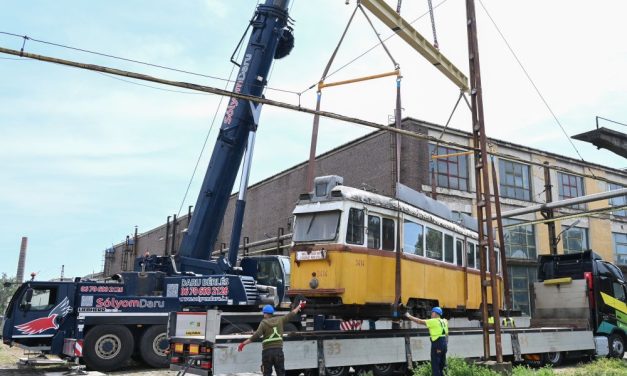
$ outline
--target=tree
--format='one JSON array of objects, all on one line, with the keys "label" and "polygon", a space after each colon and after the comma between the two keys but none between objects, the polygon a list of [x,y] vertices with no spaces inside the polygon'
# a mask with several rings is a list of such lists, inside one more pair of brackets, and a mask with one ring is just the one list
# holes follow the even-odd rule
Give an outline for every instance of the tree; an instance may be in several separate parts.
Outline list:
[{"label": "tree", "polygon": [[15,291],[16,291],[20,284],[17,282],[15,277],[8,277],[6,273],[2,273],[0,280],[0,315],[4,315],[8,304]]}]

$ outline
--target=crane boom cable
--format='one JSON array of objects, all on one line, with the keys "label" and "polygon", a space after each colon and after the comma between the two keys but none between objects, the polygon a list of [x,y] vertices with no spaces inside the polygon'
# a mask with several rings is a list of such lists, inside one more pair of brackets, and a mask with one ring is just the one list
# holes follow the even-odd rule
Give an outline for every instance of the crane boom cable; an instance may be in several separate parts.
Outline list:
[{"label": "crane boom cable", "polygon": [[[218,95],[240,99],[298,112],[314,115],[318,114],[323,117],[389,132],[393,132],[410,137],[436,143],[438,138],[403,129],[399,129],[367,120],[327,111],[317,111],[313,109],[266,98],[237,93],[214,87],[178,81],[174,81],[128,71],[91,64],[87,64],[35,54],[0,47],[0,53],[24,57],[46,62],[87,70],[116,75],[171,86]],[[559,166],[551,165],[551,169],[618,185],[624,185],[624,183],[598,176],[590,175]],[[510,160],[543,168],[545,167],[544,163],[526,160],[516,156],[492,151],[490,154]],[[453,141],[441,140],[440,143],[462,150],[476,150],[468,145]]]},{"label": "crane boom cable", "polygon": [[[561,130],[562,132],[581,160],[585,162],[585,160],[572,140],[566,131],[564,127],[555,113],[526,69],[506,38],[493,18],[481,0],[478,0],[480,4],[501,38],[502,39],[519,66],[541,100]],[[588,169],[593,176],[594,174],[589,166]]]}]

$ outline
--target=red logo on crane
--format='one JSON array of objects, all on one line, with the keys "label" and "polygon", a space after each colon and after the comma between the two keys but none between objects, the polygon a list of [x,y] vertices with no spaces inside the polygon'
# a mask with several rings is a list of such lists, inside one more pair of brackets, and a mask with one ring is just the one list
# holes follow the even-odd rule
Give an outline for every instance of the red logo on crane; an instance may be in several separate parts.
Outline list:
[{"label": "red logo on crane", "polygon": [[69,304],[69,300],[66,296],[62,302],[51,310],[47,317],[39,318],[16,326],[14,326],[24,334],[31,335],[42,333],[50,329],[58,329],[60,324],[58,320],[66,316],[72,309]]}]

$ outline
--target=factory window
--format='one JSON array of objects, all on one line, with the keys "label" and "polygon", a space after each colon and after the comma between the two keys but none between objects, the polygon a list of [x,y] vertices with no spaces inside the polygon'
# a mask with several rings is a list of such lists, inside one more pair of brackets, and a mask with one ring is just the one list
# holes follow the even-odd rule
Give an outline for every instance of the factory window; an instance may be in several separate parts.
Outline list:
[{"label": "factory window", "polygon": [[[609,201],[609,205],[619,207],[627,205],[627,196],[618,196],[620,197],[615,197],[610,199]],[[612,213],[613,215],[618,216],[627,217],[627,209],[623,209],[621,210],[613,211]],[[617,184],[612,184],[610,183],[608,189],[609,187],[609,191],[621,189],[626,187],[621,186]]]},{"label": "factory window", "polygon": [[426,227],[426,233],[425,237],[426,241],[426,256],[430,258],[438,260],[442,260],[442,250],[443,232],[439,231]]},{"label": "factory window", "polygon": [[403,224],[403,251],[407,253],[423,256],[423,226],[408,220],[405,220]]},{"label": "factory window", "polygon": [[463,251],[464,253],[463,247],[463,243],[460,239],[456,240],[456,264],[459,266],[463,266]]},{"label": "factory window", "polygon": [[377,216],[368,215],[368,248],[380,249],[381,233],[381,218]]},{"label": "factory window", "polygon": [[395,251],[395,223],[393,219],[383,218],[383,233],[382,246],[383,250]]},{"label": "factory window", "polygon": [[535,269],[530,267],[513,266],[509,268],[510,283],[513,307],[514,310],[518,310],[522,313],[528,315],[530,314],[530,290],[529,286],[531,282],[535,280]]},{"label": "factory window", "polygon": [[[436,178],[437,187],[468,191],[468,159],[467,155],[458,155],[444,158],[431,159],[430,166],[430,171],[434,170]],[[430,155],[445,155],[462,152],[460,150],[439,146],[436,151],[435,145],[431,144],[429,146]],[[433,178],[429,172],[429,179]]]},{"label": "factory window", "polygon": [[454,259],[455,255],[454,246],[454,240],[453,236],[446,234],[444,240],[445,240],[444,245],[444,251],[445,249],[444,257],[444,261],[453,264],[455,260]]},{"label": "factory window", "polygon": [[[559,199],[561,200],[583,196],[584,194],[583,182],[583,178],[579,176],[568,174],[558,172],[559,194]],[[570,205],[569,208],[578,209],[585,209],[584,204]]]},{"label": "factory window", "polygon": [[473,243],[468,242],[467,245],[467,267],[476,269],[477,267],[476,261],[475,244]]},{"label": "factory window", "polygon": [[528,165],[501,159],[499,161],[499,172],[500,194],[503,197],[511,198],[521,200],[530,201],[531,199],[530,169]]},{"label": "factory window", "polygon": [[613,233],[613,238],[614,248],[616,263],[620,265],[627,265],[627,234],[623,233]]},{"label": "factory window", "polygon": [[364,211],[360,209],[352,208],[349,211],[348,222],[346,236],[346,242],[352,244],[363,245],[364,241]]},{"label": "factory window", "polygon": [[582,252],[589,249],[587,233],[587,229],[575,227],[571,227],[563,232],[561,236],[563,241],[564,254],[575,253]]},{"label": "factory window", "polygon": [[[507,258],[531,259],[535,260],[537,255],[534,229],[534,225],[522,225],[520,226],[512,227],[508,228],[506,226],[503,231],[504,234],[505,250]],[[505,225],[518,224],[523,222],[523,221],[505,218],[502,223]]]}]

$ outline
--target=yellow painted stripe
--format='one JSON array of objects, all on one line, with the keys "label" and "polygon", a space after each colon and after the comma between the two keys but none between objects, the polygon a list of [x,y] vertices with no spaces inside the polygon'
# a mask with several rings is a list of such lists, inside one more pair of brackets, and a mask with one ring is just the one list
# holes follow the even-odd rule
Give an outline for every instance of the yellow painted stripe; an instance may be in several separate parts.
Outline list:
[{"label": "yellow painted stripe", "polygon": [[602,292],[601,291],[601,296],[605,304],[609,305],[609,306],[618,310],[623,313],[627,313],[627,304],[606,294]]},{"label": "yellow painted stripe", "polygon": [[548,285],[565,284],[572,283],[572,278],[570,277],[566,277],[562,278],[558,278],[554,279],[544,280],[544,285]]}]

